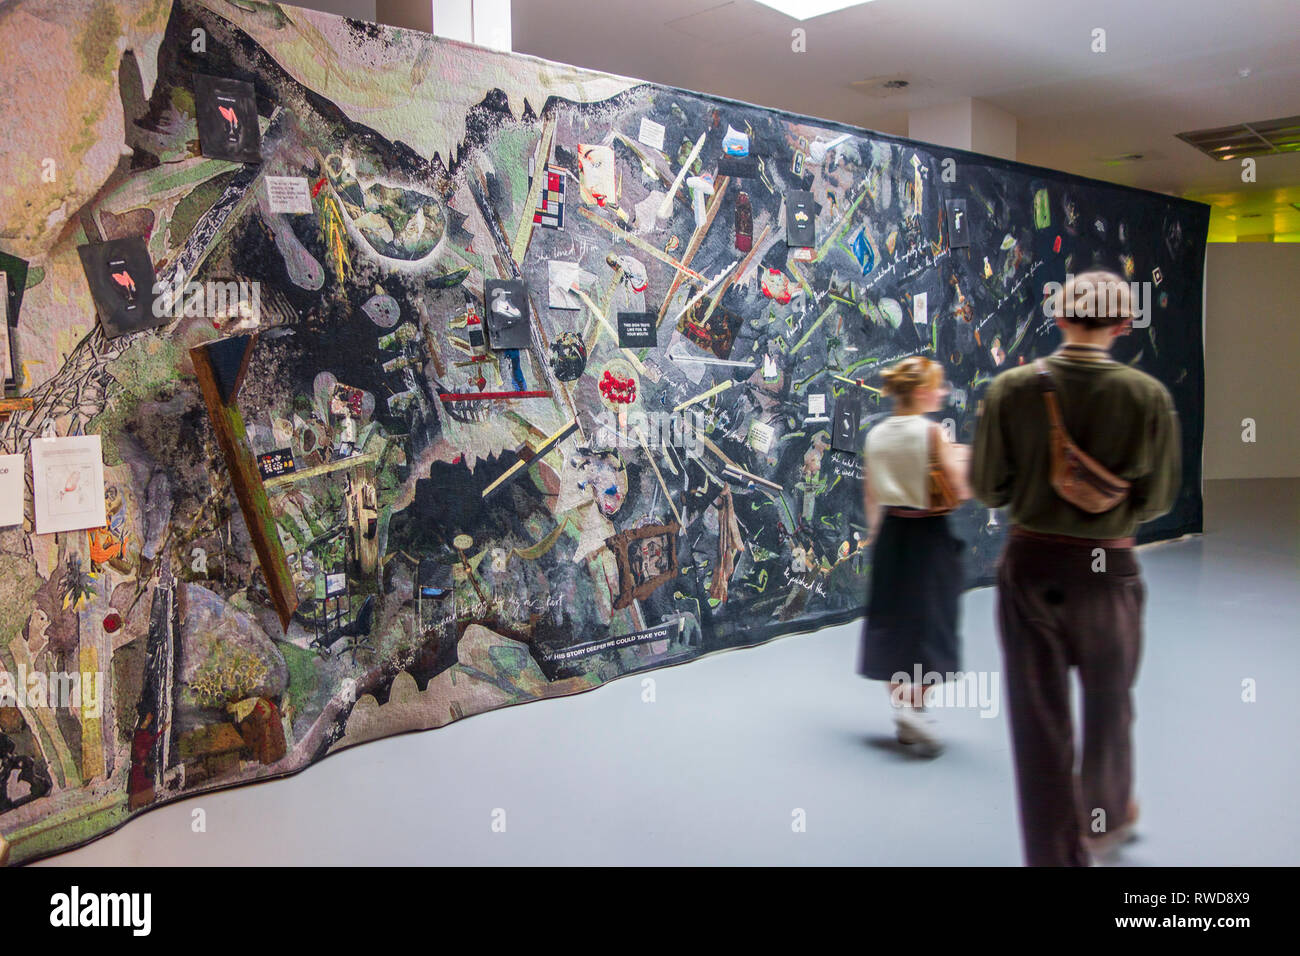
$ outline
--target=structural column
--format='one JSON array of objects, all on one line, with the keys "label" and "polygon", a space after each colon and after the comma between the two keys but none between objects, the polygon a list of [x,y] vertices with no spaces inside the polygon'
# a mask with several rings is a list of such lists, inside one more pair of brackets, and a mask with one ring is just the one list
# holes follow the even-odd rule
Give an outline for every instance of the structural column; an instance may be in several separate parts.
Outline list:
[{"label": "structural column", "polygon": [[376,17],[380,23],[406,28],[422,30],[444,37],[504,51],[512,50],[511,7],[510,0],[376,0]]},{"label": "structural column", "polygon": [[970,97],[912,111],[908,113],[909,124],[908,137],[912,139],[1012,160],[1016,158],[1017,121],[1015,116],[984,101]]}]

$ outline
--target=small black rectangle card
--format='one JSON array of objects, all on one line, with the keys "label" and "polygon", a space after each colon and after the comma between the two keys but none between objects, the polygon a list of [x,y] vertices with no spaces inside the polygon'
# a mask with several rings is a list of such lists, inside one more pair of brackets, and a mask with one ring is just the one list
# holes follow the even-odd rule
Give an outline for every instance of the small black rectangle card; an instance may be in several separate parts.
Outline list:
[{"label": "small black rectangle card", "polygon": [[0,308],[7,309],[7,320],[10,327],[17,327],[19,311],[25,289],[28,272],[28,262],[0,251],[0,272],[7,276],[8,295],[7,302],[0,302]]},{"label": "small black rectangle card", "polygon": [[747,156],[743,157],[724,155],[719,158],[717,171],[719,176],[726,176],[734,178],[760,178],[756,156]]},{"label": "small black rectangle card", "polygon": [[[8,321],[0,321],[0,376],[6,384],[13,378],[10,332]],[[0,308],[7,307],[9,278],[7,273],[0,271]]]},{"label": "small black rectangle card", "polygon": [[795,190],[786,193],[786,242],[789,247],[809,247],[816,244],[816,230],[815,226],[816,206],[811,191]]},{"label": "small black rectangle card", "polygon": [[618,312],[617,317],[617,328],[620,348],[657,348],[657,312]]},{"label": "small black rectangle card", "polygon": [[966,198],[946,199],[946,209],[948,221],[949,248],[964,248],[969,247],[970,243],[966,204]]},{"label": "small black rectangle card", "polygon": [[251,83],[227,78],[195,74],[194,87],[197,121],[201,151],[205,157],[245,163],[261,163],[260,138],[255,89]]},{"label": "small black rectangle card", "polygon": [[854,454],[858,454],[861,450],[858,446],[858,435],[861,412],[861,402],[858,397],[845,394],[836,401],[832,442],[833,450]]},{"label": "small black rectangle card", "polygon": [[167,324],[171,317],[164,309],[160,315],[155,313],[155,272],[143,237],[121,237],[108,242],[79,246],[78,250],[97,311],[107,337],[111,338]]},{"label": "small black rectangle card", "polygon": [[259,471],[263,479],[268,479],[292,473],[297,469],[291,447],[260,454],[257,459]]},{"label": "small black rectangle card", "polygon": [[526,284],[518,280],[487,280],[485,290],[486,312],[490,346],[494,349],[515,349],[531,347],[530,324],[530,312]]}]

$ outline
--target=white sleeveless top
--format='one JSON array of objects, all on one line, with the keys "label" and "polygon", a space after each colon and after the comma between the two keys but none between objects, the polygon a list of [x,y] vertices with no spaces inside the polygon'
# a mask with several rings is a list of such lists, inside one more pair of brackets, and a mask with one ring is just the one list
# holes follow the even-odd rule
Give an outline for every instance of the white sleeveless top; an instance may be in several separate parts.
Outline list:
[{"label": "white sleeveless top", "polygon": [[866,435],[865,454],[868,481],[877,501],[883,506],[911,507],[924,509],[929,507],[928,479],[929,463],[929,430],[933,423],[923,414],[890,416],[876,424]]}]

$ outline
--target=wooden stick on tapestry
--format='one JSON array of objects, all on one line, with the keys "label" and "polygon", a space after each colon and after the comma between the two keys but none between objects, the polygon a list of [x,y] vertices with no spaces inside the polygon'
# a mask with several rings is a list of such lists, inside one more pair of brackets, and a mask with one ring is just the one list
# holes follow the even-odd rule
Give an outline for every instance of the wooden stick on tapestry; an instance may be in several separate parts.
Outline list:
[{"label": "wooden stick on tapestry", "polygon": [[[689,266],[710,228],[722,204],[723,198],[729,185],[729,176],[719,176],[715,182],[714,193],[707,208],[704,222],[694,232],[681,261],[684,266]],[[680,271],[675,276],[661,305],[658,321],[662,323],[670,303],[680,286],[682,277]]]},{"label": "wooden stick on tapestry", "polygon": [[14,398],[0,398],[0,420],[2,420],[10,415],[13,411],[31,410],[33,407],[33,400],[29,397],[18,397]]},{"label": "wooden stick on tapestry", "polygon": [[520,459],[484,489],[480,496],[486,501],[497,493],[500,489],[513,480],[542,458],[578,429],[578,422],[575,418],[552,435],[527,457],[521,453]]},{"label": "wooden stick on tapestry", "polygon": [[194,347],[190,354],[203,397],[256,553],[273,603],[283,627],[287,628],[298,601],[288,564],[255,459],[246,441],[245,427],[235,400],[248,368],[257,335],[241,335]]}]

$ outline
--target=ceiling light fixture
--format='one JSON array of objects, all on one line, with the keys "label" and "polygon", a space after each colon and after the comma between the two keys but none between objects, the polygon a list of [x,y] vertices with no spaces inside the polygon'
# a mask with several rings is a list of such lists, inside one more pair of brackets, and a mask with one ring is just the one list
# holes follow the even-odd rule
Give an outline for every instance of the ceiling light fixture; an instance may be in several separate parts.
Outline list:
[{"label": "ceiling light fixture", "polygon": [[760,3],[799,21],[803,21],[873,1],[871,0],[756,0]]}]

